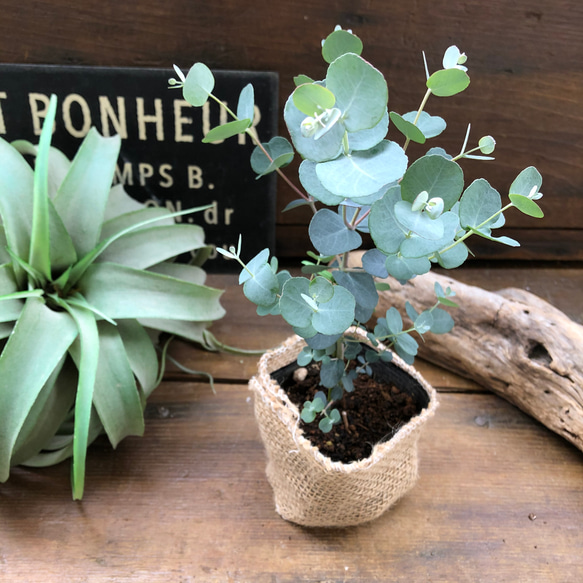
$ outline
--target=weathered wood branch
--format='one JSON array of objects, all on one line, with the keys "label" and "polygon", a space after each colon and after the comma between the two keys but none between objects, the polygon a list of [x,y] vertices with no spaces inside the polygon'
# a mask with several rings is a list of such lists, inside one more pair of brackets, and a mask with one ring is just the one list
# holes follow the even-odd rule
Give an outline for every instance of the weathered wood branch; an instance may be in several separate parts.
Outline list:
[{"label": "weathered wood branch", "polygon": [[434,284],[438,280],[444,288],[450,286],[456,293],[455,300],[459,307],[449,310],[456,323],[452,332],[444,335],[426,334],[418,352],[421,357],[474,381],[508,400],[575,445],[583,451],[583,327],[569,319],[565,314],[537,296],[523,290],[511,288],[492,293],[478,287],[467,285],[445,276],[433,273],[415,278],[404,285],[390,279],[391,290],[381,294],[377,315],[383,315],[389,307],[394,306],[403,314],[406,300],[419,311],[430,307],[436,303]]}]

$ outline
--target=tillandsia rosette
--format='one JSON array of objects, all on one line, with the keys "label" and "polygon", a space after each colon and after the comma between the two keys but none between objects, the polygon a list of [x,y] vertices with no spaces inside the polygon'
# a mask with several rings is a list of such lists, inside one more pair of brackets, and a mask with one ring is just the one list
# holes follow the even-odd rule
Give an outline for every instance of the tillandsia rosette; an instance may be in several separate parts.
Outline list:
[{"label": "tillandsia rosette", "polygon": [[[174,216],[202,210],[207,207],[172,214],[164,209],[147,207],[128,197],[121,185],[111,186],[121,144],[119,136],[104,138],[91,128],[72,161],[50,144],[57,103],[52,95],[38,146],[24,141],[0,142],[0,482],[7,481],[12,466],[19,464],[36,467],[55,464],[72,456],[72,496],[79,500],[83,495],[87,446],[104,432],[114,448],[127,435],[143,434],[145,401],[160,381],[161,373],[153,331],[164,331],[215,349],[216,343],[206,327],[225,313],[219,302],[221,291],[204,285],[205,273],[199,265],[209,253],[201,226],[175,223]],[[176,263],[173,258],[190,251],[194,264]],[[31,154],[32,164],[23,156]]]},{"label": "tillandsia rosette", "polygon": [[[257,140],[250,162],[258,177],[275,170],[299,196],[285,210],[306,205],[313,211],[308,234],[315,251],[308,251],[302,266],[303,276],[293,277],[287,270],[279,271],[277,259],[266,248],[250,260],[242,260],[241,244],[219,252],[243,265],[240,278],[246,297],[256,304],[258,315],[280,315],[307,344],[297,359],[302,367],[314,361],[321,362],[321,392],[303,407],[302,418],[308,423],[318,418],[321,429],[327,433],[341,418],[334,405],[346,391],[353,391],[353,379],[360,373],[371,374],[370,364],[379,359],[391,360],[391,352],[378,353],[369,348],[362,355],[358,344],[347,332],[352,325],[365,329],[378,303],[378,292],[389,284],[377,280],[391,276],[401,282],[429,272],[433,265],[455,269],[469,257],[468,238],[474,235],[516,247],[520,243],[506,236],[494,236],[494,231],[505,224],[505,212],[513,207],[532,217],[544,216],[538,204],[542,179],[535,167],[524,168],[510,186],[508,203],[503,206],[500,193],[482,178],[465,186],[462,159],[490,160],[496,144],[492,136],[483,136],[474,147],[468,147],[470,125],[458,155],[434,146],[412,162],[407,152],[411,141],[422,146],[445,130],[445,120],[424,110],[430,97],[446,98],[459,94],[470,85],[465,56],[456,46],[449,47],[442,58],[442,67],[431,74],[424,55],[426,82],[419,108],[403,114],[388,109],[388,87],[384,75],[362,57],[363,43],[350,31],[338,28],[322,42],[322,55],[328,66],[325,78],[317,81],[302,74],[295,78],[296,87],[285,104],[284,119],[292,141],[277,136],[265,144]],[[367,333],[372,343],[390,346],[410,365],[419,349],[414,334],[447,333],[454,323],[444,306],[455,306],[454,291],[435,284],[436,300],[434,307],[418,313],[411,302],[407,304],[408,327],[396,308],[390,308]],[[245,130],[252,138],[253,88],[247,85],[241,93],[235,114],[213,95],[214,81],[211,71],[203,63],[196,63],[186,75],[177,70],[179,79],[170,80],[170,86],[182,88],[184,98],[194,106],[201,106],[211,97],[233,116],[233,121],[210,130],[203,141],[227,138]],[[361,268],[350,267],[347,254],[363,247],[363,234],[369,234],[373,244],[363,255]],[[303,190],[290,181],[281,170],[291,162],[295,151],[300,155],[299,180]]]}]

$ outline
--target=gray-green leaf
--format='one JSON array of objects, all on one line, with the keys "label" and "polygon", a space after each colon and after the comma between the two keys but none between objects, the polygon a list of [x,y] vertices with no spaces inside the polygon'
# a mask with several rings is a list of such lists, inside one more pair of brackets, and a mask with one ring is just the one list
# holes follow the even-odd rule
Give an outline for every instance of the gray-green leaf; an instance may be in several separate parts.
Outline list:
[{"label": "gray-green leaf", "polygon": [[189,102],[192,106],[199,107],[204,105],[208,99],[214,88],[215,81],[212,73],[208,67],[202,63],[196,63],[191,68],[187,74],[183,89],[183,95],[185,100]]},{"label": "gray-green leaf", "polygon": [[394,142],[384,140],[368,151],[358,151],[348,156],[343,156],[331,161],[319,163],[316,168],[317,175],[324,187],[334,194],[355,200],[374,194],[387,185],[400,179],[403,175],[407,167],[408,159],[402,148]]},{"label": "gray-green leaf", "polygon": [[320,209],[313,217],[309,226],[309,234],[311,242],[321,255],[334,255],[344,253],[358,248],[362,242],[361,236],[355,231],[348,228],[342,218],[336,213],[328,209]]}]

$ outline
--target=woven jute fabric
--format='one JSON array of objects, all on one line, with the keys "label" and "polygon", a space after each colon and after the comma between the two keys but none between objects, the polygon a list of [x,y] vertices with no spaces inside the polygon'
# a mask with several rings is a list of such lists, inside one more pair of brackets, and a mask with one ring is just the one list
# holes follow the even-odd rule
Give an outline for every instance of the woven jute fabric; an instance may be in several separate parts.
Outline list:
[{"label": "woven jute fabric", "polygon": [[[315,527],[341,527],[359,524],[378,517],[414,486],[418,476],[417,442],[422,427],[434,413],[437,406],[436,392],[416,371],[401,360],[397,355],[393,355],[393,362],[416,380],[428,394],[429,402],[425,409],[396,432],[390,440],[377,444],[368,458],[347,464],[333,461],[324,455],[305,438],[299,426],[300,412],[270,374],[294,361],[306,342],[298,336],[292,336],[277,348],[263,355],[258,366],[258,374],[249,381],[250,389],[254,392],[255,414],[267,455],[267,477],[273,489],[277,512],[285,519],[301,525]],[[366,336],[355,329],[365,343]]]}]

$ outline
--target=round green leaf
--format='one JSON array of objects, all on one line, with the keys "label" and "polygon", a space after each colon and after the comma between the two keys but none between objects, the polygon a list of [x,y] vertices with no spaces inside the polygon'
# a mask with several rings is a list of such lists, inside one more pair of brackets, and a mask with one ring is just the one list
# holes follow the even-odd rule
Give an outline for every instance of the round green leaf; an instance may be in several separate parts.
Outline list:
[{"label": "round green leaf", "polygon": [[321,367],[320,380],[322,385],[327,388],[334,388],[340,381],[344,372],[344,361],[340,359],[332,359],[327,362],[323,363]]},{"label": "round green leaf", "polygon": [[309,295],[309,284],[308,280],[302,277],[295,277],[287,280],[284,285],[282,291],[282,295],[279,302],[282,316],[290,325],[299,328],[306,328],[311,325],[313,311],[303,299],[301,294]]},{"label": "round green leaf", "polygon": [[433,324],[433,316],[431,312],[427,310],[421,313],[414,321],[414,327],[416,331],[420,334],[424,334],[430,330]]},{"label": "round green leaf", "polygon": [[527,197],[531,192],[532,188],[536,185],[538,191],[542,185],[542,177],[536,168],[531,166],[524,169],[513,182],[509,192],[512,194],[520,194]]},{"label": "round green leaf", "polygon": [[239,277],[239,284],[243,284],[249,279],[253,277],[264,265],[268,265],[270,252],[269,248],[265,248],[248,262],[245,269],[242,270]]},{"label": "round green leaf", "polygon": [[340,204],[344,199],[344,197],[335,195],[324,188],[316,173],[316,163],[308,160],[303,160],[299,168],[299,180],[306,192],[317,200],[327,205],[331,206]]},{"label": "round green leaf", "polygon": [[427,199],[437,197],[444,200],[444,210],[449,210],[458,201],[464,186],[464,178],[462,169],[458,164],[440,155],[425,155],[414,162],[407,170],[401,182],[402,199],[413,203],[418,195],[423,191],[427,192]]},{"label": "round green leaf", "polygon": [[425,144],[426,138],[422,131],[415,125],[409,121],[405,120],[402,116],[395,112],[389,112],[390,119],[398,130],[408,139],[416,143]]},{"label": "round green leaf", "polygon": [[302,367],[309,365],[312,361],[313,357],[312,350],[306,346],[302,350],[298,355],[297,360],[297,364]]},{"label": "round green leaf", "polygon": [[398,310],[393,305],[386,313],[385,321],[388,329],[392,334],[398,334],[402,332],[403,328],[403,323],[402,318]]},{"label": "round green leaf", "polygon": [[447,97],[455,95],[466,89],[470,83],[470,79],[466,72],[460,69],[452,68],[437,71],[430,76],[426,84],[433,94],[439,97]]},{"label": "round green leaf", "polygon": [[[447,125],[444,119],[438,116],[432,116],[423,110],[418,117],[416,125],[427,139],[435,137],[439,135],[446,129]],[[417,116],[418,115],[416,111],[412,111],[403,115],[402,118],[407,121],[413,123]]]},{"label": "round green leaf", "polygon": [[305,339],[309,347],[315,350],[326,350],[331,347],[335,345],[341,334],[331,335],[325,335],[318,333],[314,330],[313,336],[309,337],[299,334],[297,329],[293,330],[300,335]]},{"label": "round green leaf", "polygon": [[313,217],[309,226],[309,234],[311,242],[321,255],[332,256],[350,251],[358,248],[362,242],[362,238],[356,231],[348,229],[342,218],[336,213],[328,209],[320,209]]},{"label": "round green leaf", "polygon": [[249,300],[257,305],[272,306],[276,299],[276,295],[279,290],[279,285],[276,276],[269,265],[265,264],[256,272],[254,276],[246,281],[243,288],[244,294]]},{"label": "round green leaf", "polygon": [[377,125],[384,115],[388,99],[388,89],[383,74],[358,55],[351,53],[347,53],[338,58],[329,66],[326,79],[326,86],[336,97],[336,106],[343,112],[343,121],[347,130],[351,132],[372,128]]},{"label": "round green leaf", "polygon": [[309,293],[312,298],[317,302],[327,302],[333,297],[334,293],[334,287],[332,283],[327,279],[321,276],[317,276],[310,282],[309,287]]},{"label": "round green leaf", "polygon": [[287,101],[284,110],[284,119],[296,151],[304,158],[316,162],[321,162],[335,158],[341,153],[343,140],[345,129],[342,123],[337,123],[324,135],[317,140],[312,137],[305,137],[302,132],[302,122],[306,119],[306,115],[303,113],[294,105],[291,95]]},{"label": "round green leaf", "polygon": [[422,275],[430,271],[431,265],[430,261],[426,257],[414,258],[408,258],[398,255],[390,255],[386,261],[386,267],[389,274],[399,281],[403,282],[413,278],[417,275]]},{"label": "round green leaf", "polygon": [[203,143],[211,143],[215,141],[222,141],[226,139],[242,133],[251,126],[251,119],[242,119],[229,122],[211,129],[202,140]]},{"label": "round green leaf", "polygon": [[536,202],[529,198],[525,196],[518,194],[510,194],[509,197],[514,206],[523,213],[529,216],[537,218],[541,218],[545,215],[542,210]]},{"label": "round green leaf", "polygon": [[334,295],[330,301],[320,304],[317,312],[313,314],[312,320],[312,324],[315,329],[322,334],[329,335],[340,334],[347,330],[353,323],[355,311],[356,303],[353,295],[343,287],[339,286],[334,286]]},{"label": "round green leaf", "polygon": [[439,239],[432,240],[414,235],[410,236],[403,241],[399,249],[400,253],[406,257],[417,257],[428,256],[452,244],[456,235],[459,230],[459,219],[456,213],[449,211],[440,216],[440,220],[443,226],[443,236]]},{"label": "round green leaf", "polygon": [[403,227],[423,238],[431,240],[438,240],[442,238],[444,234],[444,225],[441,219],[432,219],[424,212],[412,210],[412,205],[407,201],[400,201],[395,204],[394,210],[396,218]]},{"label": "round green leaf", "polygon": [[347,53],[353,53],[360,55],[362,51],[363,47],[362,41],[355,35],[345,30],[334,30],[325,40],[322,46],[322,56],[327,63],[331,63],[339,57]]},{"label": "round green leaf", "polygon": [[480,139],[478,143],[481,153],[488,155],[493,153],[495,149],[496,143],[492,136],[485,136]]},{"label": "round green leaf", "polygon": [[469,253],[467,246],[463,242],[456,245],[456,246],[443,253],[439,253],[437,257],[440,266],[447,269],[453,269],[458,267],[464,263],[468,257]]},{"label": "round green leaf", "polygon": [[387,109],[383,115],[383,116],[377,125],[372,128],[348,133],[348,137],[349,149],[352,151],[363,150],[367,150],[377,145],[386,137],[389,125],[389,115]]},{"label": "round green leaf", "polygon": [[334,194],[355,200],[377,193],[385,186],[400,179],[403,175],[407,167],[408,159],[403,149],[395,142],[384,140],[368,151],[357,151],[348,156],[341,156],[331,161],[319,163],[316,167],[317,176],[326,189]]},{"label": "round green leaf", "polygon": [[196,63],[190,69],[183,86],[183,95],[185,100],[195,107],[200,107],[207,101],[209,96],[214,88],[215,81],[212,73],[208,67],[202,63]]},{"label": "round green leaf", "polygon": [[388,274],[385,267],[386,255],[382,253],[379,249],[373,248],[366,251],[362,257],[362,266],[366,272],[376,277],[382,278],[386,278]]},{"label": "round green leaf", "polygon": [[320,420],[318,427],[322,433],[329,433],[332,429],[334,424],[332,419],[329,417],[325,417]]},{"label": "round green leaf", "polygon": [[433,319],[430,330],[432,333],[439,334],[443,334],[448,333],[452,329],[454,325],[454,320],[447,311],[437,308],[433,310],[432,315]]},{"label": "round green leaf", "polygon": [[371,236],[377,248],[384,253],[391,254],[398,252],[401,244],[406,239],[406,232],[396,219],[394,208],[397,203],[401,200],[401,187],[396,186],[389,189],[382,199],[378,200],[372,205],[368,223]]},{"label": "round green leaf", "polygon": [[466,189],[461,197],[459,211],[460,223],[463,228],[476,228],[482,225],[482,228],[488,226],[482,224],[486,221],[501,209],[501,198],[499,193],[493,188],[489,184],[485,179],[477,179]]},{"label": "round green leaf", "polygon": [[398,353],[401,354],[401,351],[413,356],[417,355],[418,348],[418,344],[416,340],[410,335],[405,333],[400,335],[395,338],[395,348]]},{"label": "round green leaf", "polygon": [[307,116],[314,116],[326,110],[334,107],[336,99],[333,93],[325,87],[316,83],[310,83],[301,85],[295,89],[292,95],[294,106]]},{"label": "round green leaf", "polygon": [[[258,178],[269,173],[286,166],[292,161],[294,154],[293,148],[287,139],[275,135],[268,143],[262,144],[264,151],[257,146],[252,153],[250,161],[252,169],[257,173]],[[267,152],[269,159],[264,153]]]},{"label": "round green leaf", "polygon": [[373,277],[369,274],[364,272],[347,272],[336,270],[333,275],[337,283],[351,292],[357,300],[357,303],[366,308],[374,309],[378,302],[378,295]]},{"label": "round green leaf", "polygon": [[309,402],[306,402],[302,410],[301,415],[301,419],[306,423],[310,423],[314,421],[316,417],[316,411],[310,406],[311,402],[307,401]]},{"label": "round green leaf", "polygon": [[254,99],[254,90],[253,85],[249,83],[243,89],[240,94],[237,107],[237,118],[241,120],[248,119],[253,120],[255,114]]},{"label": "round green leaf", "polygon": [[303,84],[308,83],[312,83],[315,81],[314,80],[306,75],[302,74],[298,75],[293,78],[294,84],[297,87]]}]

